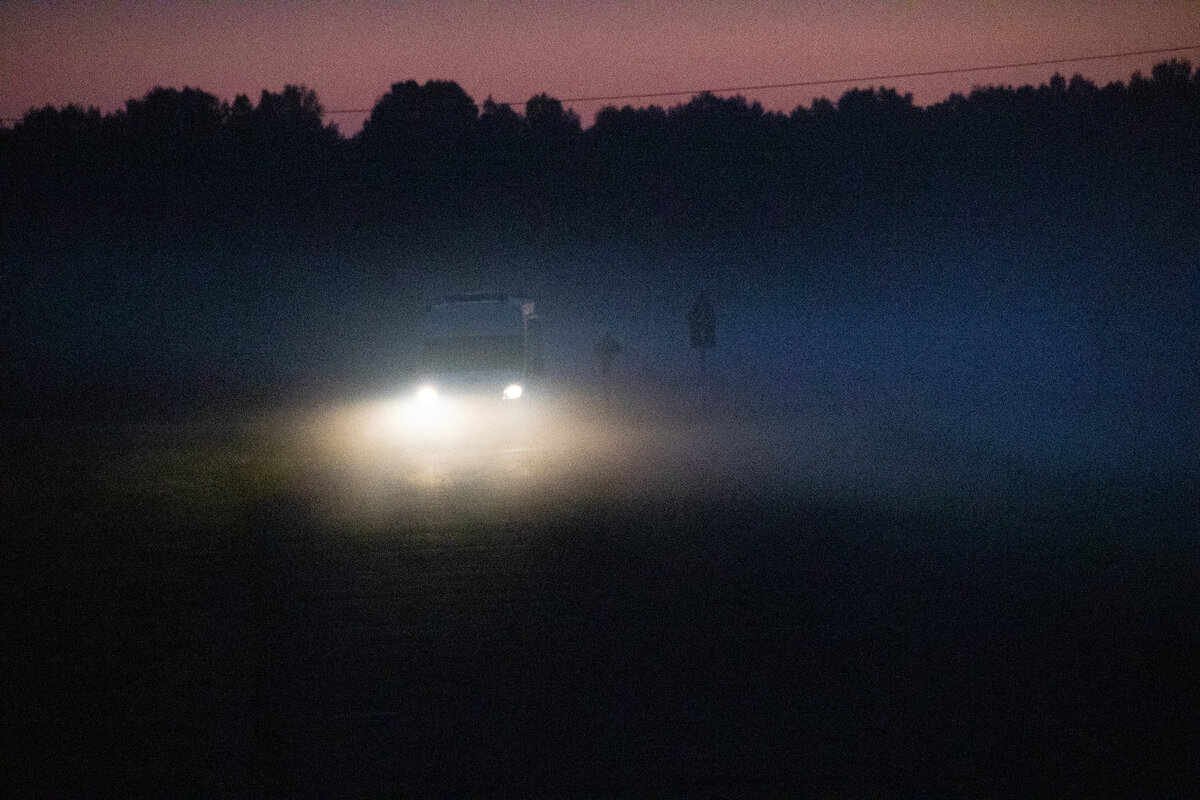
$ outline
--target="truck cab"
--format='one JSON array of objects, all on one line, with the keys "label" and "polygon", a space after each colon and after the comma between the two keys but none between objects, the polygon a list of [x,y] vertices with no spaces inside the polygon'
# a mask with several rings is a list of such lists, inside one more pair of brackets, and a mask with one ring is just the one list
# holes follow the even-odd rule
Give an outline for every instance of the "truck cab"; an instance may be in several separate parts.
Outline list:
[{"label": "truck cab", "polygon": [[516,405],[528,397],[531,379],[540,371],[541,360],[534,303],[522,297],[498,293],[474,293],[449,296],[430,306],[423,325],[422,346],[416,401],[430,405],[446,400],[494,401]]}]

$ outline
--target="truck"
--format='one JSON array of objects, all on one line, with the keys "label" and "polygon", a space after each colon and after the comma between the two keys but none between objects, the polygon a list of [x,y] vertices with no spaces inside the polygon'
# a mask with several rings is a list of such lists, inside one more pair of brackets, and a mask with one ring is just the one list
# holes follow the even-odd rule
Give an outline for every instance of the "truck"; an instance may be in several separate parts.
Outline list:
[{"label": "truck", "polygon": [[446,398],[489,399],[516,404],[528,396],[531,379],[541,372],[542,360],[535,303],[524,297],[500,293],[470,293],[447,296],[430,306],[423,325],[420,370],[416,399],[423,404],[434,404]]}]

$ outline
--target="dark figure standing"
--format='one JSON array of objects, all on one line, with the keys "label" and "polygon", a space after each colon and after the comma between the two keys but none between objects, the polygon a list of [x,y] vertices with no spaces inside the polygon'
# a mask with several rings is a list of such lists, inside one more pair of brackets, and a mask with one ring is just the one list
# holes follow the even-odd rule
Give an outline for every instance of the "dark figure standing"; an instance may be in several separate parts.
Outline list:
[{"label": "dark figure standing", "polygon": [[606,377],[610,374],[615,357],[621,350],[621,346],[609,330],[595,343],[594,350],[600,365],[601,376]]},{"label": "dark figure standing", "polygon": [[701,291],[688,313],[689,337],[691,348],[699,350],[701,375],[705,372],[705,351],[716,344],[715,329],[715,311],[705,294]]}]

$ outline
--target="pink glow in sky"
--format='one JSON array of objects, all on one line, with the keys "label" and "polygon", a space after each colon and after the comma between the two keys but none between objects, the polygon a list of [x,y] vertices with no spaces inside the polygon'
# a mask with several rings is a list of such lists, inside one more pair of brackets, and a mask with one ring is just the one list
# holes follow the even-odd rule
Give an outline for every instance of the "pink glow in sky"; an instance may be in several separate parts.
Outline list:
[{"label": "pink glow in sky", "polygon": [[[763,84],[936,69],[1200,44],[1200,2],[903,2],[495,3],[491,2],[407,3],[5,3],[0,6],[0,117],[18,117],[32,106],[73,102],[109,111],[157,86],[196,86],[227,100],[242,92],[256,100],[261,91],[300,82],[316,90],[326,110],[368,108],[397,80],[455,79],[479,103],[490,94],[500,101],[522,101],[541,91],[560,98]],[[1109,61],[888,81],[924,105],[979,84],[1043,83],[1056,69],[1068,77],[1077,72],[1099,83],[1122,79],[1167,57],[1145,56]],[[819,96],[839,97],[848,84],[746,93],[770,109],[790,110]],[[330,115],[347,134],[360,128],[363,114]],[[603,103],[574,104],[587,123]],[[635,105],[679,103],[684,97],[631,101]],[[1200,49],[1174,55],[1200,62]]]}]

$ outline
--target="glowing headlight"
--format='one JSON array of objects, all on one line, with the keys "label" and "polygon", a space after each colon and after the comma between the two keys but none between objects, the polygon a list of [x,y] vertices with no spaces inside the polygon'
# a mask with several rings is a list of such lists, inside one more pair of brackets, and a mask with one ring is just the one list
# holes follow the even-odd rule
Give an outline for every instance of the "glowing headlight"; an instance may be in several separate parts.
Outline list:
[{"label": "glowing headlight", "polygon": [[421,387],[417,390],[416,399],[423,404],[431,404],[437,401],[438,397],[438,391],[432,386],[426,385]]},{"label": "glowing headlight", "polygon": [[521,385],[514,383],[507,386],[504,390],[503,397],[510,400],[517,399],[521,397],[523,393],[523,389]]}]

